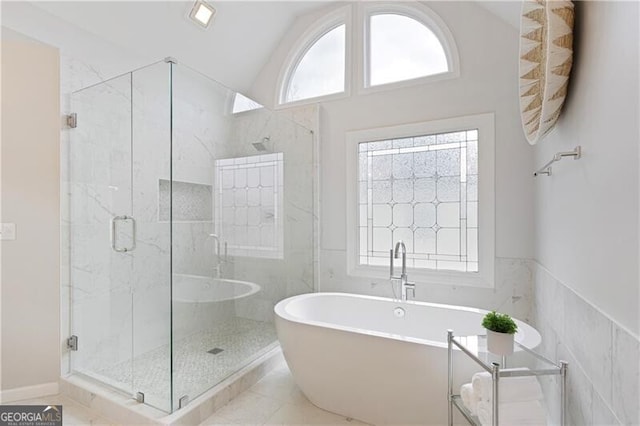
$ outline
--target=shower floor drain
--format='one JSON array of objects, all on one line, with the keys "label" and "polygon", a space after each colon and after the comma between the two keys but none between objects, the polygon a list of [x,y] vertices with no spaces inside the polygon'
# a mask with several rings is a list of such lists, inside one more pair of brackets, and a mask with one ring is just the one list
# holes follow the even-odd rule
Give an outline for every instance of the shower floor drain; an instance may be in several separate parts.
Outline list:
[{"label": "shower floor drain", "polygon": [[214,348],[212,349],[206,352],[216,355],[224,351],[224,349],[218,348]]}]

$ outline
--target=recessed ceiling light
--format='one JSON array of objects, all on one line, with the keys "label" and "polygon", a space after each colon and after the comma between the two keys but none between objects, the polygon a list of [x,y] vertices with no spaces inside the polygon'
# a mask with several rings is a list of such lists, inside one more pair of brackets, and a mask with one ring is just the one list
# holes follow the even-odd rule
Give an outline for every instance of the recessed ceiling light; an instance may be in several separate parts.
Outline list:
[{"label": "recessed ceiling light", "polygon": [[191,19],[202,27],[207,28],[210,24],[215,13],[215,9],[211,6],[205,2],[201,0],[197,0],[194,5],[189,15]]}]

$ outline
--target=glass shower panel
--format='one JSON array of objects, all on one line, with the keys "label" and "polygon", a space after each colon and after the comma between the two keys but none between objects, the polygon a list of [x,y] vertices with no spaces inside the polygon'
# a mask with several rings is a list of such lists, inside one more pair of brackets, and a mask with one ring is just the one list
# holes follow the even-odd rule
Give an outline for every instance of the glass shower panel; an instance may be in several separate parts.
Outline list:
[{"label": "glass shower panel", "polygon": [[[174,65],[172,85],[173,119],[173,156],[172,216],[173,236],[172,244],[173,258],[173,360],[174,406],[178,407],[180,398],[187,396],[192,399],[212,386],[212,378],[217,372],[212,372],[212,358],[228,357],[229,352],[212,344],[211,324],[221,324],[232,315],[233,306],[228,297],[218,292],[222,285],[218,278],[225,267],[220,258],[224,250],[224,244],[214,233],[213,214],[214,162],[217,156],[218,145],[227,139],[227,126],[224,113],[228,99],[228,92],[201,75],[181,65]],[[215,355],[212,351],[218,349],[224,351]]]},{"label": "glass shower panel", "polygon": [[[262,290],[252,297],[240,298],[235,301],[236,318],[253,320],[273,331],[273,308],[280,300],[294,295],[313,292],[315,268],[314,259],[314,151],[313,134],[307,129],[290,120],[284,114],[262,109],[230,117],[231,135],[228,143],[232,150],[229,155],[237,161],[251,158],[253,162],[270,159],[277,154],[279,163],[274,167],[282,167],[282,172],[277,172],[278,182],[272,187],[270,173],[263,167],[259,174],[249,168],[247,175],[247,245],[251,248],[255,247],[266,248],[276,239],[282,239],[282,257],[258,256],[240,247],[244,237],[243,206],[232,206],[236,209],[234,227],[223,213],[216,220],[216,228],[224,238],[235,238],[236,249],[231,259],[234,279],[258,283]],[[223,211],[228,208],[229,199],[224,180],[217,183],[220,190],[217,200]],[[242,180],[234,182],[234,186],[241,186]],[[271,198],[272,191],[278,192],[278,196]]]},{"label": "glass shower panel", "polygon": [[126,392],[132,392],[132,282],[133,256],[127,249],[132,246],[132,193],[131,170],[132,138],[131,107],[131,73],[75,93],[70,100],[72,111],[78,114],[78,126],[70,131],[69,163],[70,235],[71,320],[72,334],[78,336],[78,350],[71,353],[71,367],[73,371],[82,373]]},{"label": "glass shower panel", "polygon": [[171,67],[169,63],[162,62],[136,71],[132,74],[133,107],[132,192],[132,213],[136,221],[136,247],[132,254],[132,270],[133,384],[134,392],[144,393],[144,402],[168,412],[172,412],[171,399],[171,215],[168,189],[166,183],[171,181],[171,99],[170,95]]},{"label": "glass shower panel", "polygon": [[313,235],[313,137],[310,131],[280,115],[263,109],[232,114],[234,92],[183,65],[173,65],[173,189],[172,193],[173,231],[172,249],[173,257],[173,389],[174,408],[181,397],[195,398],[276,346],[277,339],[273,322],[273,306],[285,297],[313,291],[314,268]]}]

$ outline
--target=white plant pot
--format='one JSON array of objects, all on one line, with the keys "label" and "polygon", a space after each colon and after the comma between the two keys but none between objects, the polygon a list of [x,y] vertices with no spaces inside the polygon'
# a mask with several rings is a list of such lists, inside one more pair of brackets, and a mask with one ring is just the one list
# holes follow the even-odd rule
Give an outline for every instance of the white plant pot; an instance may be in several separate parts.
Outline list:
[{"label": "white plant pot", "polygon": [[488,351],[496,355],[502,356],[511,355],[514,351],[514,338],[515,334],[511,334],[505,333],[495,332],[487,329],[487,347]]}]

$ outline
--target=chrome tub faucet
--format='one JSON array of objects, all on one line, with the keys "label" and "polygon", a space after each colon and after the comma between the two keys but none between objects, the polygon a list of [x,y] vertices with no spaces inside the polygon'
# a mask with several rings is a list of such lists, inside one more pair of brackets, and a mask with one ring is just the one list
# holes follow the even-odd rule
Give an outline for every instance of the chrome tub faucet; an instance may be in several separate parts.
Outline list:
[{"label": "chrome tub faucet", "polygon": [[[409,282],[406,270],[406,247],[402,240],[401,240],[396,243],[395,248],[390,250],[390,278],[392,285],[394,281],[400,281],[401,299],[403,301],[408,301],[408,293],[411,292],[411,297],[415,298],[415,282]],[[400,276],[394,276],[394,259],[399,259],[401,255],[402,261],[402,267]]]}]

